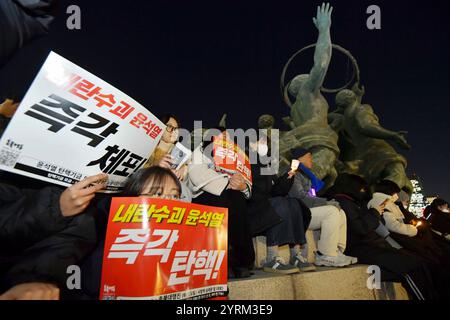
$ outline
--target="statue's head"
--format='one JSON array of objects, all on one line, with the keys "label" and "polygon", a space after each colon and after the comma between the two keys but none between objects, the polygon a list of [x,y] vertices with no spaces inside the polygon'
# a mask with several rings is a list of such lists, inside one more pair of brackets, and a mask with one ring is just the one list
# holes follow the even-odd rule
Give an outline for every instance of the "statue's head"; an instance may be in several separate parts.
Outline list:
[{"label": "statue's head", "polygon": [[357,96],[356,95],[353,91],[348,89],[345,89],[340,91],[336,94],[335,101],[337,107],[345,108],[350,106],[354,104],[357,100]]},{"label": "statue's head", "polygon": [[309,75],[307,74],[303,74],[296,76],[290,83],[288,89],[289,94],[290,94],[295,97],[296,97],[300,89],[307,80],[309,77]]},{"label": "statue's head", "polygon": [[275,119],[272,115],[266,114],[262,115],[261,115],[258,120],[258,128],[260,129],[264,129],[273,128],[273,127],[275,123]]}]

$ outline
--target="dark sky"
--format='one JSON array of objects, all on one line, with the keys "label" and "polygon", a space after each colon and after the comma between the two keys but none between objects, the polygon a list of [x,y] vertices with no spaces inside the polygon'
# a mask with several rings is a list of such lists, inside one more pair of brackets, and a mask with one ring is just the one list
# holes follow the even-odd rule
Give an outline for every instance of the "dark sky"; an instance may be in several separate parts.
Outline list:
[{"label": "dark sky", "polygon": [[[142,1],[72,0],[62,2],[60,15],[54,23],[49,36],[35,41],[19,52],[0,74],[0,95],[23,95],[51,49],[120,89],[147,107],[154,113],[171,112],[178,115],[186,127],[191,128],[194,120],[203,120],[207,126],[216,124],[223,113],[228,113],[228,127],[243,128],[254,127],[260,114],[273,113],[281,127],[281,118],[289,114],[289,109],[282,103],[279,91],[279,77],[284,64],[293,52],[317,40],[317,31],[312,22],[318,1],[197,1]],[[334,7],[331,30],[333,43],[339,44],[352,52],[360,65],[362,82],[367,87],[364,102],[372,104],[384,127],[394,130],[406,130],[413,150],[403,153],[409,161],[408,173],[415,172],[421,177],[426,194],[438,194],[450,200],[450,150],[449,146],[450,96],[450,4],[449,0],[409,1],[384,1],[340,0],[331,2]],[[351,73],[345,58],[335,51],[326,81],[326,87],[335,87],[345,83]],[[82,12],[82,31],[69,31],[66,27],[66,8],[70,3],[79,5]],[[372,4],[380,5],[382,30],[368,30],[366,26],[366,8]],[[293,65],[289,76],[308,72],[312,64],[312,52],[308,52]],[[332,111],[334,96],[327,96]]]}]

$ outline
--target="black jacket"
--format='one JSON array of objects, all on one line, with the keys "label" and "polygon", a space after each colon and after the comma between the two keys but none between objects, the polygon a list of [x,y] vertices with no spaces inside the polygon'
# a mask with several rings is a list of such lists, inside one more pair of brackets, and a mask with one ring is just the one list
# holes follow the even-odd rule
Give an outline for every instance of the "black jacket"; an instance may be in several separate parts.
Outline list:
[{"label": "black jacket", "polygon": [[14,53],[28,42],[35,38],[47,34],[50,23],[53,22],[57,0],[0,0],[0,32],[2,35],[0,38],[0,69]]},{"label": "black jacket", "polygon": [[438,209],[434,207],[428,206],[425,212],[426,215],[432,214],[431,215],[428,219],[428,220],[431,224],[432,228],[433,229],[443,234],[450,234],[450,213],[443,212]]},{"label": "black jacket", "polygon": [[[253,236],[261,234],[266,230],[282,221],[281,217],[277,214],[275,210],[270,204],[269,199],[273,197],[286,197],[291,189],[294,179],[287,179],[287,173],[282,176],[278,177],[275,175],[261,175],[261,164],[252,165],[252,178],[253,182],[252,187],[252,196],[249,202],[249,214],[251,221],[251,231]],[[298,200],[303,211],[304,212],[305,226],[309,226],[310,216],[310,210],[299,200]]]},{"label": "black jacket", "polygon": [[339,202],[341,208],[345,211],[347,219],[347,247],[350,248],[354,246],[359,246],[369,244],[373,245],[374,244],[382,246],[386,246],[385,240],[380,237],[375,231],[379,225],[381,220],[380,214],[374,209],[367,209],[367,207],[361,205],[347,195],[338,194],[334,196],[335,200]]},{"label": "black jacket", "polygon": [[95,210],[91,207],[83,213],[74,217],[68,218],[63,217],[59,208],[59,197],[64,188],[51,186],[36,190],[28,189],[22,189],[0,182],[0,293],[17,284],[28,282],[49,282],[57,284],[61,289],[66,289],[67,267],[71,265],[77,265],[94,247],[97,241],[96,223],[94,218]]}]

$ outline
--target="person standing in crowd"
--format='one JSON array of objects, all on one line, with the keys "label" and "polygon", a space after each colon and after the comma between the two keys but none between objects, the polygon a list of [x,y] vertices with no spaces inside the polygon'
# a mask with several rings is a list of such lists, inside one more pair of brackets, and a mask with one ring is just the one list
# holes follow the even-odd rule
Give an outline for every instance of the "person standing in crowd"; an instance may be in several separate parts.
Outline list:
[{"label": "person standing in crowd", "polygon": [[[267,260],[263,267],[263,271],[284,274],[296,273],[299,271],[311,271],[315,270],[314,265],[310,264],[301,254],[301,246],[306,244],[306,238],[305,233],[311,218],[310,210],[299,200],[287,196],[294,180],[288,178],[287,173],[279,178],[274,175],[262,175],[262,169],[267,167],[261,160],[262,157],[267,157],[269,149],[266,136],[262,136],[254,143],[250,142],[250,152],[256,153],[257,157],[257,163],[252,165],[252,196],[249,202],[249,215],[251,222],[251,228],[252,236],[263,235],[266,237],[267,250]],[[291,258],[288,264],[279,255],[279,245],[289,244]]]},{"label": "person standing in crowd", "polygon": [[316,194],[319,188],[319,184],[323,185],[323,182],[317,179],[311,171],[313,164],[312,155],[309,150],[302,148],[298,148],[291,151],[293,160],[298,160],[300,164],[298,171],[291,170],[288,174],[294,181],[288,195],[294,198],[300,199],[311,211],[311,221],[309,227],[310,230],[321,230],[320,238],[318,242],[318,251],[316,252],[315,265],[320,266],[341,267],[357,263],[357,258],[344,255],[346,247],[347,230],[346,217],[338,202],[334,200],[329,201],[325,198],[317,197]]},{"label": "person standing in crowd", "polygon": [[65,294],[67,271],[68,266],[76,264],[93,249],[97,241],[95,228],[94,213],[95,209],[90,204],[96,192],[104,188],[107,174],[99,174],[85,179],[66,189],[52,185],[41,189],[22,189],[6,183],[0,183],[0,243],[2,244],[0,252],[0,294],[0,299],[12,300],[21,299],[54,299],[59,298],[59,293]]},{"label": "person standing in crowd", "polygon": [[229,219],[228,228],[229,250],[229,262],[230,270],[229,274],[231,278],[242,278],[250,276],[250,271],[254,266],[255,253],[254,252],[252,238],[249,225],[247,200],[251,197],[251,186],[240,173],[236,173],[231,176],[222,172],[221,168],[216,165],[213,158],[213,150],[212,145],[215,137],[226,134],[225,128],[211,128],[217,130],[217,135],[212,135],[211,140],[204,142],[194,150],[191,162],[188,167],[188,185],[192,191],[193,198],[192,203],[228,208],[228,215]]},{"label": "person standing in crowd", "polygon": [[337,200],[347,216],[348,241],[346,251],[350,254],[357,257],[360,263],[379,266],[381,270],[381,281],[400,281],[403,285],[412,299],[421,300],[435,299],[439,297],[429,268],[426,262],[421,258],[408,252],[392,239],[389,232],[382,222],[382,218],[384,211],[384,202],[375,208],[368,208],[367,203],[371,198],[368,185],[363,178],[352,174],[340,174],[329,194]]}]

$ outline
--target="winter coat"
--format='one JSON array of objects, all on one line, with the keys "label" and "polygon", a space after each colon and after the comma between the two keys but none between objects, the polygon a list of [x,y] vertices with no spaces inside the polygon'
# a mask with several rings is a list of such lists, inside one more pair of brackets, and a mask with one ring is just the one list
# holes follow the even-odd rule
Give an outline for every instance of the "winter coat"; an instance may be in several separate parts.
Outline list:
[{"label": "winter coat", "polygon": [[39,190],[21,189],[6,183],[0,183],[0,293],[17,284],[29,282],[48,282],[57,284],[62,289],[66,288],[67,267],[71,265],[77,265],[94,247],[97,241],[96,223],[94,217],[95,212],[90,208],[83,213],[69,218],[63,217],[59,208],[59,198],[64,188],[49,186]]},{"label": "winter coat", "polygon": [[[218,196],[225,190],[228,185],[229,179],[229,175],[219,173],[212,159],[204,154],[202,146],[198,146],[193,152],[192,159],[188,166],[188,175],[187,184],[192,193],[192,197],[195,198],[204,192],[206,192]],[[247,188],[243,192],[246,198],[249,199],[251,195],[251,185],[247,182]]]},{"label": "winter coat", "polygon": [[[405,218],[400,208],[396,204],[391,201],[387,201],[383,215],[385,224],[389,231],[410,237],[413,237],[417,235],[417,228],[410,224],[405,224]],[[392,196],[377,192],[373,194],[372,200],[370,200],[368,204],[368,208],[373,208],[377,207],[382,204],[385,200],[389,200]]]},{"label": "winter coat", "polygon": [[0,3],[0,24],[2,37],[0,37],[0,67],[2,67],[14,53],[28,42],[35,38],[47,34],[50,23],[54,20],[54,7],[57,0],[2,0]]},{"label": "winter coat", "polygon": [[294,177],[294,181],[291,188],[289,192],[289,196],[295,198],[300,199],[308,208],[312,208],[329,205],[327,199],[319,197],[311,196],[309,193],[311,189],[312,184],[310,179],[303,173],[299,172]]},{"label": "winter coat", "polygon": [[378,235],[375,230],[380,227],[381,218],[380,214],[374,209],[370,209],[360,204],[347,195],[338,194],[334,196],[346,214],[347,220],[347,247],[349,248],[364,245],[374,245],[384,247],[390,247],[383,238]]}]

